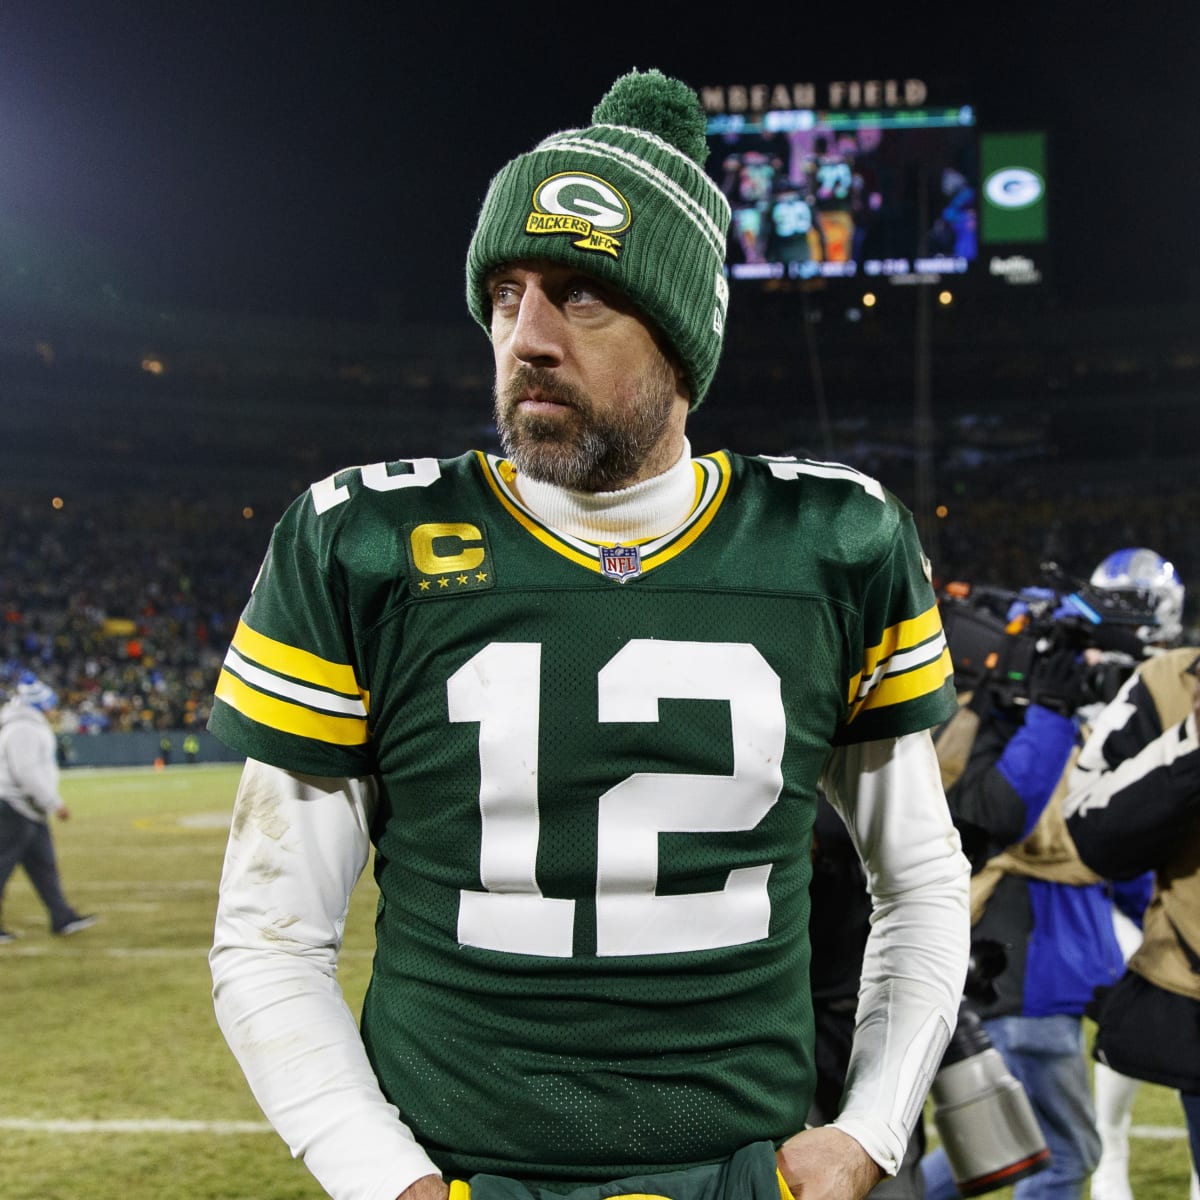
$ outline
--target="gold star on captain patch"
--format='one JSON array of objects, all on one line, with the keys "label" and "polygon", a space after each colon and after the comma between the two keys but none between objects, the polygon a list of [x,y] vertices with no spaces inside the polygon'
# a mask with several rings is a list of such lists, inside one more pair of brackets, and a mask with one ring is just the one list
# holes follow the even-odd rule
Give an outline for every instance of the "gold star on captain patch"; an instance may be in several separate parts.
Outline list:
[{"label": "gold star on captain patch", "polygon": [[405,587],[409,596],[421,600],[464,598],[493,588],[495,579],[485,526],[462,520],[423,521],[403,527],[403,541],[409,570]]}]

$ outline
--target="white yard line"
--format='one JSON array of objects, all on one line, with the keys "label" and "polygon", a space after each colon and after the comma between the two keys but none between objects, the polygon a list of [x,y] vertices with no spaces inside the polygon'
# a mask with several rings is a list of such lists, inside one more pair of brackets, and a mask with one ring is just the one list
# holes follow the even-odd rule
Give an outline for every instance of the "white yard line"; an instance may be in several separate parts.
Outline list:
[{"label": "white yard line", "polygon": [[0,1130],[58,1134],[110,1134],[114,1133],[137,1134],[151,1133],[232,1135],[269,1133],[273,1130],[267,1122],[176,1120],[166,1119],[82,1120],[7,1118],[0,1117]]},{"label": "white yard line", "polygon": [[72,891],[91,891],[114,890],[126,893],[137,891],[209,891],[216,892],[217,880],[212,878],[202,879],[129,880],[118,879],[83,881],[72,885]]},{"label": "white yard line", "polygon": [[[1133,1140],[1183,1140],[1188,1138],[1188,1132],[1186,1127],[1182,1122],[1182,1109],[1181,1112],[1181,1124],[1176,1126],[1131,1125],[1129,1135]],[[926,1131],[932,1143],[936,1144],[938,1137],[936,1127],[931,1123],[927,1122]]]},{"label": "white yard line", "polygon": [[[94,955],[112,958],[183,959],[206,958],[211,947],[207,946],[194,948],[170,947],[109,947],[96,950],[74,941],[67,947],[57,940],[51,943],[24,945],[17,943],[9,943],[0,948],[0,957],[46,957],[56,954],[70,954],[76,958]],[[342,950],[338,959],[366,959],[373,956],[373,950]]]},{"label": "white yard line", "polygon": [[1175,1140],[1188,1137],[1186,1127],[1133,1125],[1130,1129],[1130,1136],[1135,1139],[1148,1140]]}]

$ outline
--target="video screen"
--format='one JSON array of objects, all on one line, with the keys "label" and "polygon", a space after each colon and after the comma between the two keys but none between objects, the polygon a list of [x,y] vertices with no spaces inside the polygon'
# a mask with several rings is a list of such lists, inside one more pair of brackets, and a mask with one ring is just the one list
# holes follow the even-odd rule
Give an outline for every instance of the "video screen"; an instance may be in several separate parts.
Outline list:
[{"label": "video screen", "polygon": [[709,171],[729,200],[732,212],[728,252],[729,273],[732,279],[824,279],[966,273],[978,255],[978,141],[973,109],[961,108],[886,112],[829,113],[806,110],[711,115],[708,120]]}]

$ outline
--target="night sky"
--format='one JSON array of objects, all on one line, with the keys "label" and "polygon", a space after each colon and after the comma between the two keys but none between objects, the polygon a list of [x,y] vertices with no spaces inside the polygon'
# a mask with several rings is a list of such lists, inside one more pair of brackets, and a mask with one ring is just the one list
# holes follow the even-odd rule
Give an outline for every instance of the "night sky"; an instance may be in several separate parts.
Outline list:
[{"label": "night sky", "polygon": [[[1200,6],[1050,2],[1012,7],[982,26],[966,6],[893,5],[887,23],[872,22],[870,5],[787,5],[784,17],[765,4],[700,5],[706,18],[654,15],[656,6],[508,5],[475,17],[475,5],[374,3],[80,2],[8,0],[0,7],[0,231],[31,230],[66,251],[82,244],[111,256],[114,287],[130,298],[152,303],[371,320],[383,295],[390,312],[409,319],[464,320],[462,264],[474,214],[493,171],[554,129],[583,124],[611,79],[631,68],[657,67],[694,85],[919,77],[952,102],[975,104],[983,131],[1043,128],[1049,133],[1050,222],[1056,286],[1070,305],[1200,300],[1200,240],[1196,215],[1200,154]],[[13,261],[0,245],[0,270]]]}]

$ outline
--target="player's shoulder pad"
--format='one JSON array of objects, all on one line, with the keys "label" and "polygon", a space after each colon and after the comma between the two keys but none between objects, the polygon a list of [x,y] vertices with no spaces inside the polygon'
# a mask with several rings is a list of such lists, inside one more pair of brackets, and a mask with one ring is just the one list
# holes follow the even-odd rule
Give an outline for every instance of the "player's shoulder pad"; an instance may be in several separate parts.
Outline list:
[{"label": "player's shoulder pad", "polygon": [[445,492],[471,468],[476,455],[469,453],[452,459],[424,458],[400,459],[342,468],[313,483],[301,499],[309,505],[314,516],[319,517],[338,509],[343,516],[354,508],[382,506],[390,510],[403,505],[427,489],[437,488],[437,492]]},{"label": "player's shoulder pad", "polygon": [[816,517],[838,522],[848,520],[865,527],[878,526],[882,532],[894,531],[896,524],[910,514],[898,498],[876,479],[846,464],[791,456],[756,455],[742,459],[748,478],[769,492],[775,502],[790,503],[798,509]]},{"label": "player's shoulder pad", "polygon": [[344,467],[313,483],[293,503],[288,513],[291,519],[301,525],[313,525],[329,532],[344,525],[383,519],[392,523],[409,511],[422,510],[451,498],[471,473],[476,456],[471,452],[452,459],[424,458],[401,459]]},{"label": "player's shoulder pad", "polygon": [[302,548],[321,568],[348,555],[356,559],[394,544],[396,532],[411,522],[440,520],[443,512],[459,512],[476,501],[482,482],[474,451],[452,459],[423,458],[403,459],[341,468],[313,483],[293,500],[274,531],[273,539],[277,546],[282,543]]}]

